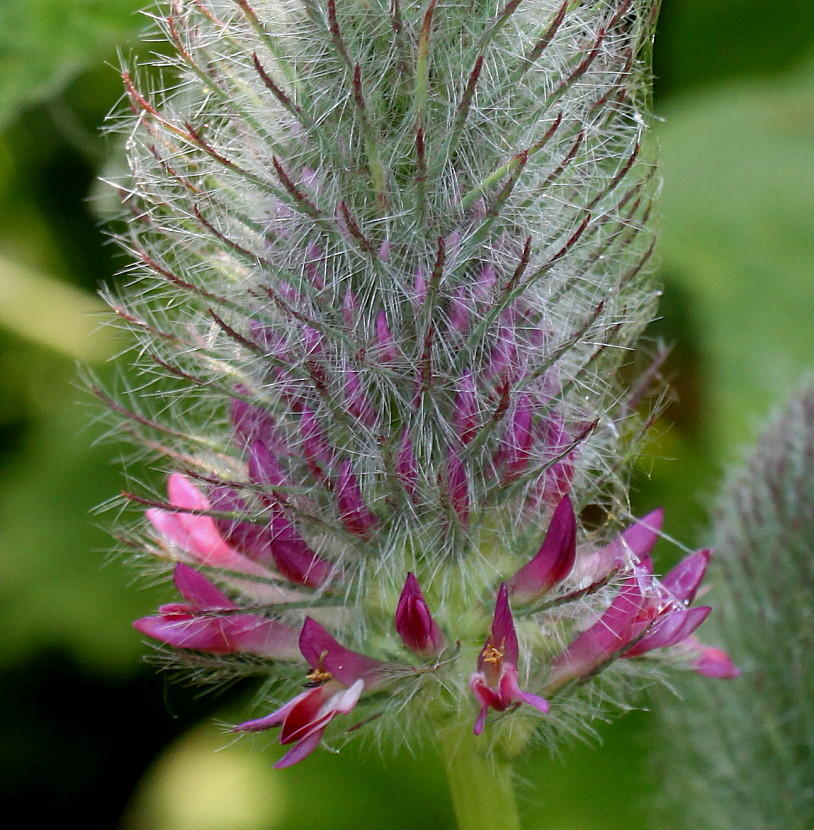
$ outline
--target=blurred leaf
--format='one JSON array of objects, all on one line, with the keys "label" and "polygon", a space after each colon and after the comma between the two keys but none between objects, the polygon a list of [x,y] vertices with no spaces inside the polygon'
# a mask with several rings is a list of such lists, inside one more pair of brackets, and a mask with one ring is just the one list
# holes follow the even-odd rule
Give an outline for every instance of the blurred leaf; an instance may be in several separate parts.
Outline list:
[{"label": "blurred leaf", "polygon": [[111,672],[133,668],[146,651],[140,638],[129,622],[153,609],[158,593],[133,590],[132,577],[117,561],[105,565],[105,551],[111,547],[110,537],[100,527],[107,519],[94,519],[90,512],[101,502],[122,490],[122,478],[112,459],[122,449],[91,445],[100,428],[91,425],[94,413],[80,399],[70,365],[51,356],[32,352],[24,362],[30,368],[26,388],[19,393],[28,396],[27,406],[35,415],[16,454],[6,462],[0,474],[3,484],[0,494],[0,629],[4,634],[0,647],[0,665],[45,648],[63,648],[83,664]]},{"label": "blurred leaf", "polygon": [[814,46],[814,4],[809,0],[785,0],[782,6],[771,0],[663,0],[659,23],[655,57],[655,72],[658,90],[669,91],[718,83],[727,78],[785,72],[799,64]]},{"label": "blurred leaf", "polygon": [[91,361],[101,360],[112,356],[114,348],[110,333],[99,331],[100,315],[107,307],[94,295],[44,274],[38,273],[0,256],[0,325],[70,358]]},{"label": "blurred leaf", "polygon": [[144,25],[144,17],[135,12],[146,4],[141,0],[1,0],[0,5],[0,129],[26,106],[53,96],[60,91],[82,70],[99,63],[111,55],[115,48],[133,38]]},{"label": "blurred leaf", "polygon": [[732,84],[677,100],[663,113],[667,120],[659,130],[663,150],[662,169],[664,178],[662,255],[665,280],[692,293],[706,404],[699,416],[713,451],[721,461],[721,450],[730,450],[746,438],[750,419],[792,386],[802,366],[811,365],[814,346],[812,283],[814,260],[814,62],[801,71],[778,81]]}]

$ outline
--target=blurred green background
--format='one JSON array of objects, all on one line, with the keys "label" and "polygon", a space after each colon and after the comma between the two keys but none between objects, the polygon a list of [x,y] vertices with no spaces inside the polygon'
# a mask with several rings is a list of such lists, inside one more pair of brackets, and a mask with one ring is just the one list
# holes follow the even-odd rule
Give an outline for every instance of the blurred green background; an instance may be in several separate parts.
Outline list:
[{"label": "blurred green background", "polygon": [[[232,720],[250,689],[203,697],[144,664],[145,648],[129,621],[152,610],[157,592],[135,588],[128,570],[105,556],[108,539],[93,508],[122,489],[118,446],[102,443],[92,407],[77,389],[75,361],[91,362],[101,373],[117,346],[100,326],[102,307],[94,291],[126,263],[107,241],[93,201],[112,197],[95,180],[118,148],[99,129],[120,96],[116,49],[137,48],[140,0],[0,0],[0,684],[0,802],[36,816],[43,826],[73,818],[81,827],[144,830],[251,830],[452,827],[451,811],[438,759],[365,757],[354,747],[337,758],[324,752],[284,774],[270,770],[277,753],[262,742],[231,745],[212,719]],[[668,367],[680,397],[659,425],[660,438],[642,464],[635,501],[640,510],[666,505],[668,532],[690,544],[701,544],[707,508],[723,471],[758,420],[811,363],[814,253],[814,3],[806,0],[664,0],[656,51],[658,132],[663,149],[662,316],[651,332],[675,345]],[[603,729],[604,746],[569,748],[560,759],[530,757],[520,795],[528,830],[637,830],[648,826],[648,800],[658,783],[646,756],[653,720],[643,711]]]}]

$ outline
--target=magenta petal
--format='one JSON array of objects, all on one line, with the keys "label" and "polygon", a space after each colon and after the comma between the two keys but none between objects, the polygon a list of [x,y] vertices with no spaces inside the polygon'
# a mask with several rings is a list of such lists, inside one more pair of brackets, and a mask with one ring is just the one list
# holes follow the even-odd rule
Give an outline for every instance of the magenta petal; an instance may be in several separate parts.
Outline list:
[{"label": "magenta petal", "polygon": [[711,612],[713,608],[706,606],[699,606],[694,608],[689,609],[681,625],[674,633],[671,639],[667,644],[669,646],[677,645],[685,640],[696,631],[699,626],[704,622]]},{"label": "magenta petal", "polygon": [[376,351],[379,361],[385,364],[390,364],[394,363],[398,360],[400,352],[391,333],[385,312],[381,310],[376,317],[376,330],[375,345]]},{"label": "magenta petal", "polygon": [[278,761],[273,765],[275,769],[285,769],[299,762],[304,759],[314,751],[321,742],[326,724],[320,729],[315,731],[301,740]]},{"label": "magenta petal", "polygon": [[416,578],[412,573],[408,573],[406,581],[398,602],[395,618],[395,628],[407,648],[420,654],[437,655],[445,646],[445,639],[438,625],[433,619]]},{"label": "magenta petal", "polygon": [[185,614],[182,606],[162,606],[160,616],[145,617],[134,622],[134,627],[144,634],[173,647],[198,650],[217,654],[248,653],[275,659],[295,659],[299,656],[297,631],[282,623],[251,614],[224,614],[222,609],[198,609],[188,608]]},{"label": "magenta petal", "polygon": [[512,326],[504,324],[500,329],[497,336],[497,341],[491,352],[487,369],[488,377],[496,378],[505,375],[512,378],[517,362],[517,349],[514,330]]},{"label": "magenta petal", "polygon": [[357,373],[349,368],[345,370],[345,386],[344,390],[347,408],[351,414],[366,426],[370,427],[375,425],[377,419],[373,405],[364,389]]},{"label": "magenta petal", "polygon": [[317,556],[290,523],[285,518],[280,510],[271,507],[267,532],[270,537],[270,550],[277,570],[289,580],[311,587],[322,587],[335,575],[333,563]]},{"label": "magenta petal", "polygon": [[533,408],[529,396],[524,396],[518,402],[501,442],[496,459],[496,464],[504,466],[503,477],[504,484],[510,482],[519,476],[527,467],[531,457],[531,449],[534,437],[532,429]]},{"label": "magenta petal", "polygon": [[600,581],[616,568],[625,567],[631,557],[636,561],[646,560],[658,540],[663,521],[664,513],[662,509],[657,509],[638,520],[604,547],[588,555],[581,558],[577,566],[581,578],[587,578],[589,582]]},{"label": "magenta petal", "polygon": [[395,474],[411,499],[415,499],[418,487],[418,472],[412,442],[409,436],[407,429],[405,429],[402,434],[396,465]]},{"label": "magenta petal", "polygon": [[711,549],[703,549],[687,556],[683,559],[661,579],[661,585],[672,593],[676,600],[688,604],[692,602],[704,577],[711,554]]},{"label": "magenta petal", "polygon": [[[259,484],[266,484],[272,487],[281,487],[288,486],[289,482],[277,459],[266,444],[259,440],[254,442],[249,446],[248,468],[249,476],[252,481]],[[268,497],[264,500],[268,502]]]},{"label": "magenta petal", "polygon": [[363,679],[368,686],[379,677],[387,664],[350,650],[340,645],[324,627],[310,617],[305,620],[299,639],[300,652],[313,669],[325,669],[339,682],[350,688],[357,680]]},{"label": "magenta petal", "polygon": [[[230,415],[237,442],[243,447],[247,446],[256,440],[260,440],[269,445],[275,445],[279,442],[274,421],[268,412],[241,399],[234,399],[231,403]],[[240,393],[245,391],[241,388],[237,388]]]},{"label": "magenta petal", "polygon": [[286,660],[299,659],[299,639],[297,630],[276,620],[260,618],[256,615],[246,614],[244,615],[235,615],[226,619],[226,634],[236,651],[245,652],[275,659]]},{"label": "magenta petal", "polygon": [[323,478],[332,465],[334,453],[327,440],[316,416],[309,408],[303,406],[300,425],[300,430],[303,441],[302,445],[303,453],[310,469],[316,477]]},{"label": "magenta petal", "polygon": [[301,693],[273,712],[261,718],[248,721],[235,726],[233,731],[263,731],[283,724],[288,716],[295,710],[300,710],[304,707],[310,710],[312,718],[316,715],[326,695],[325,687],[318,687]]},{"label": "magenta petal", "polygon": [[451,450],[448,456],[447,482],[449,503],[457,516],[460,523],[465,526],[468,522],[470,507],[469,488],[464,467],[457,453]]},{"label": "magenta petal", "polygon": [[[276,570],[284,577],[293,582],[311,587],[321,587],[337,575],[332,563],[317,556],[285,517],[281,509],[272,503],[267,512],[268,521],[265,525],[233,520],[219,520],[218,524],[228,541],[253,560],[265,564],[273,563]],[[213,501],[222,509],[238,512],[247,512],[246,505],[227,488],[220,488]]]},{"label": "magenta petal", "polygon": [[[506,583],[501,583],[498,593],[490,636],[487,640],[485,649],[491,646],[498,649],[503,653],[503,662],[516,665],[519,654],[518,642],[508,599],[508,591]],[[483,650],[478,661],[478,671],[484,671],[487,665],[484,660]]]},{"label": "magenta petal", "polygon": [[466,300],[466,292],[462,289],[458,289],[450,300],[449,321],[449,332],[451,337],[457,333],[466,334],[469,324],[469,311]]},{"label": "magenta petal", "polygon": [[358,481],[352,470],[350,461],[344,460],[341,466],[336,485],[336,497],[338,510],[343,523],[349,532],[359,536],[366,537],[373,528],[378,524],[378,520],[364,502]]},{"label": "magenta petal", "polygon": [[497,277],[495,269],[492,264],[486,264],[480,271],[475,280],[473,291],[475,299],[482,302],[489,294],[492,290],[496,282]]},{"label": "magenta petal", "polygon": [[549,713],[549,706],[548,701],[537,695],[525,692],[520,689],[518,681],[518,675],[517,666],[508,663],[504,668],[504,671],[500,681],[499,688],[503,699],[508,702],[522,702],[535,708],[543,714]]},{"label": "magenta petal", "polygon": [[461,378],[453,409],[453,421],[458,439],[464,444],[468,444],[475,437],[479,424],[476,391],[475,384],[470,371],[467,370]]},{"label": "magenta petal", "polygon": [[354,328],[360,307],[358,300],[352,291],[348,290],[343,298],[342,313],[344,323],[349,330]]},{"label": "magenta petal", "polygon": [[647,618],[643,613],[650,600],[642,592],[637,579],[631,579],[625,585],[599,620],[581,634],[559,655],[552,662],[549,683],[558,685],[571,678],[586,675],[609,659],[621,649],[647,624]]},{"label": "magenta petal", "polygon": [[488,708],[488,704],[481,702],[481,706],[473,728],[473,732],[476,737],[482,734],[485,724]]},{"label": "magenta petal", "polygon": [[741,673],[739,668],[734,664],[726,652],[720,649],[712,647],[702,647],[702,651],[693,661],[692,668],[700,674],[711,678],[732,679],[739,677]]},{"label": "magenta petal", "polygon": [[553,515],[543,542],[536,556],[507,581],[508,589],[515,601],[522,603],[532,601],[568,576],[574,565],[576,554],[576,518],[570,498],[566,496],[560,502]]},{"label": "magenta petal", "polygon": [[642,558],[651,553],[659,536],[663,522],[664,512],[662,508],[658,508],[635,522],[632,526],[622,533],[619,538],[607,546],[622,555],[628,551],[636,558]]},{"label": "magenta petal", "polygon": [[232,608],[236,607],[223,592],[218,589],[211,581],[194,569],[182,563],[177,563],[174,570],[174,582],[180,594],[189,601],[202,608]]},{"label": "magenta petal", "polygon": [[308,277],[316,288],[321,291],[324,287],[324,282],[322,270],[325,257],[323,250],[316,244],[312,242],[307,246],[306,253],[305,271]]}]

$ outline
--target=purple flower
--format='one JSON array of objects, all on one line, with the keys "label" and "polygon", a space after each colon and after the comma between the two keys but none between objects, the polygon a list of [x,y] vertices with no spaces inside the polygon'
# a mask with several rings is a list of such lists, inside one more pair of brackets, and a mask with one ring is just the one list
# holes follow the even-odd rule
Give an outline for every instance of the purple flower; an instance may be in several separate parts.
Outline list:
[{"label": "purple flower", "polygon": [[353,472],[351,462],[347,459],[342,462],[336,485],[336,500],[341,519],[345,527],[350,533],[362,537],[366,537],[378,523],[378,519],[365,504],[357,478]]},{"label": "purple flower", "polygon": [[328,725],[336,716],[350,713],[358,702],[364,690],[372,688],[385,677],[386,664],[343,647],[319,623],[308,617],[303,626],[299,639],[300,652],[312,670],[307,679],[308,690],[298,695],[279,709],[262,718],[245,722],[235,727],[235,731],[254,732],[281,726],[280,741],[281,745],[296,744],[277,764],[275,768],[285,768],[303,760],[318,746]]},{"label": "purple flower", "polygon": [[534,600],[566,578],[573,568],[576,556],[576,519],[570,498],[566,495],[560,502],[553,515],[543,542],[536,556],[512,576],[506,583],[509,592],[516,603],[525,603]]},{"label": "purple flower", "polygon": [[433,619],[416,578],[412,573],[408,573],[406,581],[398,602],[395,618],[395,628],[407,648],[424,656],[435,656],[443,650],[446,642],[438,624]]},{"label": "purple flower", "polygon": [[659,537],[663,521],[664,512],[660,507],[638,520],[604,547],[579,559],[575,568],[575,576],[578,581],[599,582],[616,569],[627,567],[631,560],[635,563],[649,556]]},{"label": "purple flower", "polygon": [[144,634],[173,647],[205,651],[215,654],[248,653],[263,657],[288,660],[299,657],[297,631],[289,626],[257,614],[235,613],[241,607],[234,603],[210,581],[194,569],[179,562],[175,567],[174,580],[177,589],[187,602],[161,605],[158,616],[149,616],[134,621],[133,626]]},{"label": "purple flower", "polygon": [[241,554],[225,542],[213,519],[209,516],[185,511],[211,512],[211,506],[207,498],[184,475],[172,474],[168,480],[169,504],[183,510],[178,512],[153,507],[146,511],[147,518],[160,535],[193,560],[205,566],[265,577],[273,579],[273,574],[266,568]]},{"label": "purple flower", "polygon": [[632,576],[627,578],[624,585],[609,607],[596,622],[583,632],[560,654],[552,662],[546,688],[556,688],[573,678],[587,676],[621,652],[637,635],[642,633],[653,619],[657,611],[642,588],[643,576]]},{"label": "purple flower", "polygon": [[488,708],[503,711],[513,706],[525,703],[534,707],[545,715],[549,709],[547,701],[536,695],[524,692],[519,688],[517,663],[519,653],[518,642],[508,600],[508,590],[505,584],[501,584],[497,598],[491,632],[478,658],[477,671],[470,676],[470,687],[480,705],[480,711],[474,726],[474,735],[480,735],[483,730]]},{"label": "purple flower", "polygon": [[[618,657],[629,658],[639,657],[656,649],[676,649],[676,653],[691,651],[695,670],[708,667],[708,676],[736,676],[737,670],[725,653],[712,649],[707,663],[702,659],[703,649],[692,635],[708,616],[712,608],[704,606],[689,608],[703,579],[711,552],[706,548],[689,555],[660,580],[652,576],[649,555],[644,555],[626,578],[623,587],[600,619],[578,636],[552,663],[547,688],[556,687],[573,678],[586,676]],[[635,525],[627,532],[629,541],[641,551],[650,545],[649,529]]]}]

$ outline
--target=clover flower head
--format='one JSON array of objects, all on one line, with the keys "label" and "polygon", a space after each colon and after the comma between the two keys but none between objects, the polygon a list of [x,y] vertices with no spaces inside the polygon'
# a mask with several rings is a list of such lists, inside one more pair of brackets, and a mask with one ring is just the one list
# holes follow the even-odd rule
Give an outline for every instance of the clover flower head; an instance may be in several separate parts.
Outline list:
[{"label": "clover flower head", "polygon": [[121,427],[168,473],[167,495],[133,494],[147,508],[145,519],[118,534],[128,547],[172,570],[183,602],[164,606],[135,626],[180,658],[220,677],[262,673],[275,711],[236,728],[243,733],[279,728],[285,767],[308,756],[322,740],[360,722],[394,736],[469,717],[500,741],[520,718],[551,742],[570,730],[568,711],[587,721],[599,712],[587,690],[604,682],[623,698],[632,674],[673,661],[709,675],[731,675],[725,658],[692,639],[707,610],[690,607],[709,554],[698,553],[659,581],[648,558],[659,532],[661,513],[651,513],[615,537],[613,520],[589,534],[579,516],[590,505],[609,516],[626,510],[628,471],[643,430],[644,381],[626,387],[622,370],[655,308],[650,217],[655,177],[647,125],[649,47],[657,4],[652,0],[445,3],[441,0],[173,0],[154,18],[172,47],[173,80],[152,92],[136,70],[123,72],[131,113],[123,118],[131,174],[120,186],[129,221],[121,239],[134,258],[131,284],[109,303],[137,340],[138,381],[115,395],[96,388]]}]

